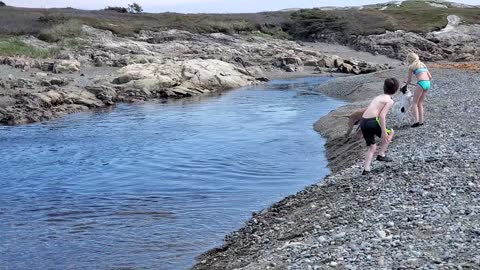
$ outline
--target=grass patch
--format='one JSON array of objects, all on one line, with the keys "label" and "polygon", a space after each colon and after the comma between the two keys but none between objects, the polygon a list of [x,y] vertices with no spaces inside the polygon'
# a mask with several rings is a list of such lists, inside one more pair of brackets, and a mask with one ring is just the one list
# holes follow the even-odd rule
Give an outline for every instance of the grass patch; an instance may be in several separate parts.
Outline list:
[{"label": "grass patch", "polygon": [[480,23],[480,8],[458,8],[454,7],[446,8],[442,8],[434,7],[423,1],[405,1],[399,6],[391,3],[386,10],[381,10],[381,5],[373,5],[361,10],[355,9],[333,10],[318,10],[314,9],[295,11],[291,16],[291,21],[286,23],[284,28],[290,35],[298,39],[315,39],[321,36],[326,36],[333,33],[342,41],[348,40],[348,37],[352,35],[366,35],[383,33],[386,31],[403,30],[418,33],[425,33],[442,29],[447,25],[447,15],[456,15],[462,18],[464,24],[469,24]]},{"label": "grass patch", "polygon": [[74,20],[69,20],[63,23],[54,25],[51,27],[40,31],[38,38],[41,40],[48,42],[57,42],[69,38],[73,38],[81,35],[81,22]]},{"label": "grass patch", "polygon": [[388,16],[398,30],[399,29],[419,33],[423,33],[440,30],[447,25],[447,15],[456,15],[462,18],[464,24],[471,24],[480,23],[480,8],[460,8],[451,6],[448,2],[444,4],[450,7],[446,8],[433,7],[428,2],[411,0],[409,1],[404,1],[401,6],[393,5],[390,6],[385,10],[381,12]]},{"label": "grass patch", "polygon": [[60,44],[59,44],[61,48],[66,49],[79,50],[86,47],[88,44],[88,42],[86,41],[73,38],[69,38],[71,39],[66,39],[61,41]]},{"label": "grass patch", "polygon": [[0,41],[0,55],[9,56],[22,56],[36,58],[47,58],[52,57],[59,53],[59,49],[46,49],[36,48],[32,46],[25,43],[17,38],[2,38]]}]

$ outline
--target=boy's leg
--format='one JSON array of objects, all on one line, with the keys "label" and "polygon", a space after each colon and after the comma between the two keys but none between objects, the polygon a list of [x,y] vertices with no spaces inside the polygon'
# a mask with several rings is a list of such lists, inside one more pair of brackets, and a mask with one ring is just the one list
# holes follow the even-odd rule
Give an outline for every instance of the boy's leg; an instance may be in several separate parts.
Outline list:
[{"label": "boy's leg", "polygon": [[386,151],[393,138],[394,134],[394,130],[392,128],[391,131],[389,135],[388,136],[388,141],[386,142],[382,142],[380,147],[379,156],[385,157],[386,153]]},{"label": "boy's leg", "polygon": [[376,144],[372,144],[368,146],[368,149],[366,155],[364,166],[364,170],[367,171],[371,171],[371,163],[376,150],[377,146]]}]

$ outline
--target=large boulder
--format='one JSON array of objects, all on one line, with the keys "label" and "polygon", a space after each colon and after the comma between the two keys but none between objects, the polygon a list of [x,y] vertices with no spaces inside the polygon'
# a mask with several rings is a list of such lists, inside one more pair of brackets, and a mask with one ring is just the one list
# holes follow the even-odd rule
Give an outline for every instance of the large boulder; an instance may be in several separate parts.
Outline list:
[{"label": "large boulder", "polygon": [[135,64],[124,67],[119,71],[120,75],[113,79],[112,83],[119,90],[118,94],[123,96],[127,99],[130,97],[140,98],[155,97],[178,97],[194,95],[206,92],[236,88],[252,84],[256,82],[255,77],[250,75],[249,71],[229,63],[213,59],[203,60],[197,59],[182,61],[169,61],[162,64],[158,63],[146,64]]},{"label": "large boulder", "polygon": [[300,58],[296,57],[292,57],[288,56],[289,57],[280,57],[275,60],[273,64],[275,66],[280,68],[284,68],[288,66],[298,66],[303,65],[303,61]]},{"label": "large boulder", "polygon": [[6,56],[8,57],[0,57],[0,64],[7,65],[11,66],[12,67],[20,69],[27,70],[32,66],[32,61],[31,59],[27,59],[20,57],[10,57]]},{"label": "large boulder", "polygon": [[310,58],[308,59],[304,62],[305,67],[306,66],[310,66],[315,67],[319,66],[319,60],[315,58]]},{"label": "large boulder", "polygon": [[54,73],[67,73],[76,72],[80,70],[81,65],[79,61],[75,60],[61,60],[54,63],[53,70]]},{"label": "large boulder", "polygon": [[116,91],[114,88],[107,86],[86,86],[86,90],[92,93],[96,96],[96,98],[102,101],[107,105],[112,105],[118,100],[118,96]]},{"label": "large boulder", "polygon": [[335,55],[325,55],[318,63],[318,65],[319,67],[330,68],[338,67],[338,64],[336,67],[336,63],[339,61],[339,57]]},{"label": "large boulder", "polygon": [[339,66],[339,70],[344,73],[353,73],[354,67],[351,65],[347,63],[343,63]]}]

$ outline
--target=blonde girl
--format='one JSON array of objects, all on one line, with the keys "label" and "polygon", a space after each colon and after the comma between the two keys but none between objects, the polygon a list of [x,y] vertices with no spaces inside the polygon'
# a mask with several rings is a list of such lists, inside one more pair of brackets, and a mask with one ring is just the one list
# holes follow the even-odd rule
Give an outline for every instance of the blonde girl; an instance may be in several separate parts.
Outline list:
[{"label": "blonde girl", "polygon": [[405,85],[411,84],[412,76],[415,75],[417,80],[417,84],[415,90],[412,102],[412,111],[415,118],[415,122],[411,127],[418,127],[424,124],[424,103],[427,92],[431,87],[431,82],[432,76],[423,62],[421,62],[418,55],[412,52],[407,55],[408,69],[408,77]]}]

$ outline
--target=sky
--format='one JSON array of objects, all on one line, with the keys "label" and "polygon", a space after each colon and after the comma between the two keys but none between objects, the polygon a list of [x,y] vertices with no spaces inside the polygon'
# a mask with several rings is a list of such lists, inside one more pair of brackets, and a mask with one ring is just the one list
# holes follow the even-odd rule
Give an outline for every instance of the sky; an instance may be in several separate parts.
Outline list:
[{"label": "sky", "polygon": [[[193,13],[238,13],[249,12],[272,11],[289,8],[307,8],[327,6],[356,6],[386,2],[390,2],[383,0],[349,0],[345,1],[331,0],[79,0],[2,0],[8,5],[14,6],[43,8],[58,7],[70,7],[82,9],[101,9],[107,6],[127,6],[128,3],[136,2],[140,4],[146,12],[166,12]],[[457,0],[454,2],[476,5],[480,5],[480,0]]]}]

